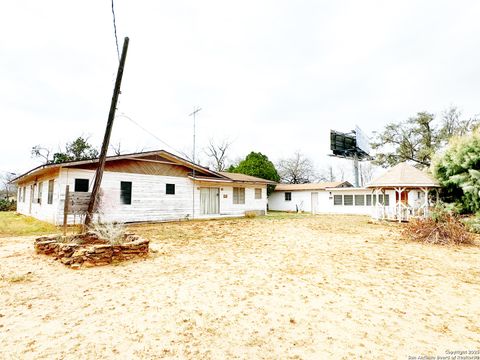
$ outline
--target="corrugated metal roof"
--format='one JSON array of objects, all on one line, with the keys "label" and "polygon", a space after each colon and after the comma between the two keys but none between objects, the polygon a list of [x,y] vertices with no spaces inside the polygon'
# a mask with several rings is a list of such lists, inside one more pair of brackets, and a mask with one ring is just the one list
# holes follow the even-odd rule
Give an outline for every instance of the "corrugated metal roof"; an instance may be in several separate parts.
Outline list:
[{"label": "corrugated metal roof", "polygon": [[348,187],[353,186],[347,181],[339,181],[335,182],[325,182],[317,183],[295,184],[280,184],[276,186],[275,191],[284,191],[307,190],[323,190],[327,188]]},{"label": "corrugated metal roof", "polygon": [[382,175],[373,180],[372,182],[367,185],[368,188],[381,187],[440,187],[440,184],[431,175],[412,166],[405,162],[403,162],[389,169]]}]

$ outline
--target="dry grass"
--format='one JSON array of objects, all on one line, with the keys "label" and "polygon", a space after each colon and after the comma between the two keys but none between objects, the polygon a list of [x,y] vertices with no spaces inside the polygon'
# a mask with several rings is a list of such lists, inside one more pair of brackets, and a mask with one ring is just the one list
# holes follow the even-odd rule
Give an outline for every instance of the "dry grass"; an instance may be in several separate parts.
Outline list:
[{"label": "dry grass", "polygon": [[0,332],[0,345],[6,358],[59,358],[280,359],[405,358],[409,355],[443,355],[447,349],[478,349],[480,345],[480,329],[478,325],[480,282],[479,247],[437,247],[400,240],[398,224],[369,224],[367,218],[358,216],[313,216],[306,214],[275,214],[251,219],[196,221],[131,226],[126,230],[150,239],[153,252],[149,258],[111,266],[73,271],[49,258],[33,255],[32,238],[8,238],[0,240],[0,274],[8,269],[6,276],[31,272],[36,275],[28,282],[0,282]]},{"label": "dry grass", "polygon": [[0,212],[0,237],[11,236],[37,235],[48,234],[58,232],[58,229],[54,225],[26,216],[13,212]]}]

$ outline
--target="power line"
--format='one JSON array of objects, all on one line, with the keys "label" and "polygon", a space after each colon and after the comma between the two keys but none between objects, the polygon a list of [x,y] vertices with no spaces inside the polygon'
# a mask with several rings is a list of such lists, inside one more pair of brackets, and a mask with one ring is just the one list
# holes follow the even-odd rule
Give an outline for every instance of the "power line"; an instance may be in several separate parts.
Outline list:
[{"label": "power line", "polygon": [[111,7],[113,18],[114,35],[115,35],[116,46],[118,59],[120,62],[120,55],[118,41],[116,23],[116,21],[114,7],[114,0],[112,0],[111,3]]},{"label": "power line", "polygon": [[116,116],[117,117],[123,117],[130,121],[137,126],[163,144],[173,150],[179,154],[183,154],[183,152],[178,150],[167,143],[154,134],[144,127],[130,117],[122,113]]}]

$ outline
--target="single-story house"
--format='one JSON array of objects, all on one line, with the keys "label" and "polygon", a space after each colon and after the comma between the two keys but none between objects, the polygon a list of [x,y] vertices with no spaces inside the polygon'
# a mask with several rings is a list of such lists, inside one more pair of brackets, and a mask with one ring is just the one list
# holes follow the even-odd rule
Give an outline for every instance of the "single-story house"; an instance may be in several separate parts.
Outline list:
[{"label": "single-story house", "polygon": [[[176,220],[181,219],[212,218],[226,216],[242,216],[251,211],[265,215],[267,208],[267,185],[276,183],[267,180],[246,175],[214,171],[196,164],[163,150],[107,157],[100,190],[101,194],[98,215],[102,221],[131,222]],[[18,185],[17,204],[17,212],[56,224],[62,224],[64,215],[66,187],[71,195],[90,192],[93,186],[98,159],[93,159],[55,164],[42,165],[27,172],[12,181]],[[82,214],[69,213],[67,223],[80,222]]]},{"label": "single-story house", "polygon": [[413,216],[426,216],[431,206],[429,198],[429,191],[439,188],[439,184],[428,174],[415,168],[407,163],[401,163],[388,170],[365,187],[354,187],[348,182],[331,182],[300,184],[281,184],[277,185],[274,192],[269,196],[268,205],[270,210],[291,211],[302,211],[314,213],[329,213],[370,215],[375,218],[403,221]]}]

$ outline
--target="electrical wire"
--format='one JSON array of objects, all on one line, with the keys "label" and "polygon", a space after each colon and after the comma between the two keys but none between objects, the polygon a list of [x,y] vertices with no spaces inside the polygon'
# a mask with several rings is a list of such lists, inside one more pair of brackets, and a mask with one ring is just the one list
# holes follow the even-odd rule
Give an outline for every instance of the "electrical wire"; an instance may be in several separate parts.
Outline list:
[{"label": "electrical wire", "polygon": [[166,146],[173,150],[178,154],[180,154],[184,155],[184,153],[173,147],[164,141],[134,120],[130,117],[122,113],[115,116],[118,117],[123,117],[130,121],[141,129],[160,142]]},{"label": "electrical wire", "polygon": [[112,0],[111,3],[111,7],[113,18],[114,35],[115,35],[116,46],[118,59],[120,62],[120,55],[118,41],[116,24],[116,20],[114,8],[114,0]]}]

